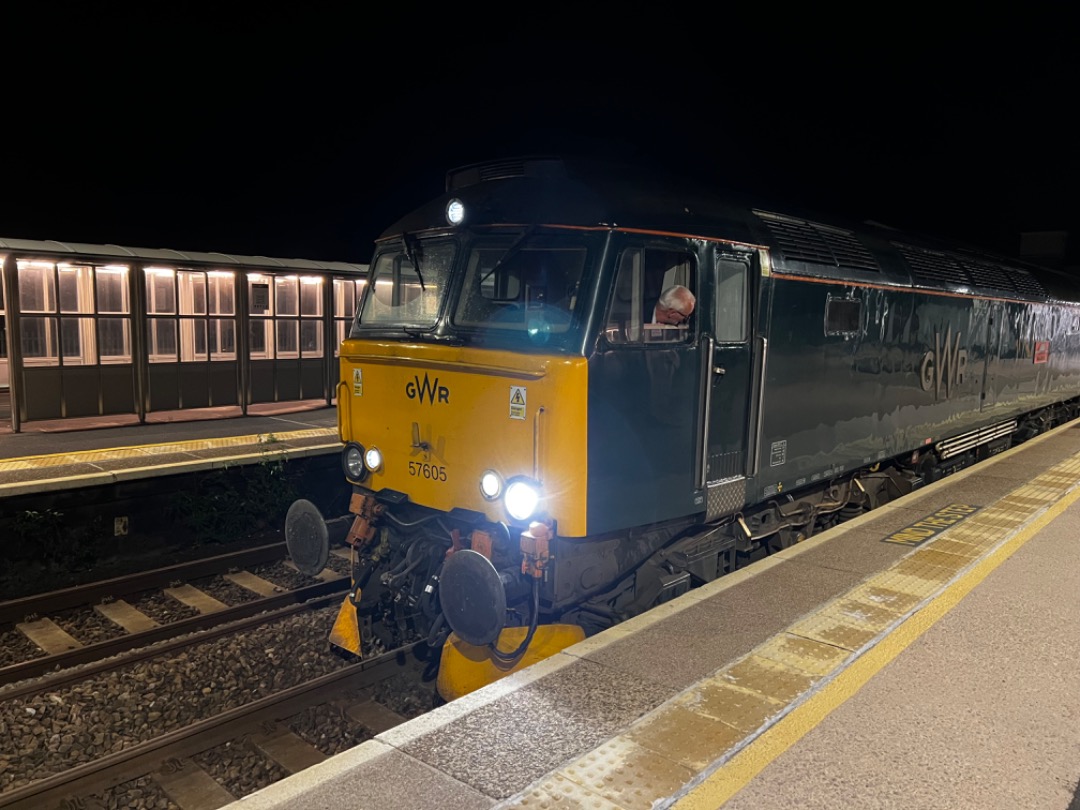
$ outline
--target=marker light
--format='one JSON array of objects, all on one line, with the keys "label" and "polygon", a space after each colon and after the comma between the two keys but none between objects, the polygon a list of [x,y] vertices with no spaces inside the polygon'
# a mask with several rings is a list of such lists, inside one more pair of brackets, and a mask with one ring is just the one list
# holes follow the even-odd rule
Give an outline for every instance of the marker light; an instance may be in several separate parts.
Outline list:
[{"label": "marker light", "polygon": [[364,466],[364,457],[365,453],[364,449],[361,445],[354,443],[347,443],[342,452],[342,466],[346,477],[350,480],[359,482],[365,479],[367,472]]},{"label": "marker light", "polygon": [[382,467],[383,461],[381,451],[375,447],[371,447],[366,452],[364,456],[364,461],[367,468],[372,472],[376,472]]},{"label": "marker light", "polygon": [[517,480],[508,485],[504,499],[506,510],[513,519],[520,521],[526,520],[534,514],[539,504],[540,498],[539,486],[532,482],[524,480]]},{"label": "marker light", "polygon": [[494,500],[502,493],[502,481],[500,476],[493,470],[487,470],[482,475],[480,479],[480,491],[484,498],[488,500]]},{"label": "marker light", "polygon": [[464,205],[460,200],[455,198],[450,200],[446,207],[446,218],[449,224],[454,225],[458,225],[462,223],[464,219],[465,213]]}]

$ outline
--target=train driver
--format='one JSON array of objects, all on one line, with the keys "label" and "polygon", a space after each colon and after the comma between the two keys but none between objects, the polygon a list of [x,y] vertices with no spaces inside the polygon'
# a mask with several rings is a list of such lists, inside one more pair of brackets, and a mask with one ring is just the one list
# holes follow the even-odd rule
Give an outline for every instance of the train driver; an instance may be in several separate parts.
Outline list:
[{"label": "train driver", "polygon": [[654,309],[651,323],[673,325],[677,326],[686,324],[694,310],[696,299],[694,295],[687,287],[680,285],[673,285],[662,292]]}]

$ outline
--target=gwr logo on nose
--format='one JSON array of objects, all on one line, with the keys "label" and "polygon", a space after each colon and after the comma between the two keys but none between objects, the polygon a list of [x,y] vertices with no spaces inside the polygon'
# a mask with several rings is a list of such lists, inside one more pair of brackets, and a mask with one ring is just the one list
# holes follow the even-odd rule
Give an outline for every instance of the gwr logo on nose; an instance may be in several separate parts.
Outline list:
[{"label": "gwr logo on nose", "polygon": [[408,399],[418,399],[422,402],[426,401],[430,404],[435,404],[436,400],[440,403],[449,404],[449,389],[445,386],[440,386],[438,376],[431,382],[426,372],[422,382],[419,377],[414,376],[414,380],[407,383],[405,388]]}]

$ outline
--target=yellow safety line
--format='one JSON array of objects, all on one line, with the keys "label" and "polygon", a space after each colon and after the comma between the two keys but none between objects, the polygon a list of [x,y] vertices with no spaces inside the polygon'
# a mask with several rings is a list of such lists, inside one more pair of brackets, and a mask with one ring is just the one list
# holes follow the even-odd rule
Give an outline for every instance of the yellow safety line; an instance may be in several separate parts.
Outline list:
[{"label": "yellow safety line", "polygon": [[[275,432],[242,436],[195,439],[141,445],[27,456],[0,460],[0,469],[25,469],[27,465],[54,466],[58,463],[74,464],[86,459],[103,460],[120,457],[130,457],[130,452],[149,451],[167,449],[171,452],[183,452],[194,449],[202,450],[222,446],[234,446],[244,444],[260,444],[272,450],[277,444],[296,439],[338,435],[335,428],[316,428],[280,433]],[[267,440],[272,435],[274,440]]]},{"label": "yellow safety line", "polygon": [[[103,469],[95,472],[77,475],[0,483],[0,497],[59,490],[69,486],[109,484],[138,477],[150,477],[141,474],[168,475],[177,472],[193,472],[216,469],[225,469],[234,464],[253,463],[267,458],[263,453],[247,453],[240,455],[223,456],[208,458],[193,458],[185,461],[126,468],[111,471]],[[282,452],[288,457],[305,457],[339,451],[340,443],[285,448]]]},{"label": "yellow safety line", "polygon": [[711,774],[672,805],[674,810],[715,810],[729,800],[774,760],[802,738],[834,710],[855,694],[875,675],[929,629],[992,572],[1048,524],[1080,498],[1080,488],[1076,488],[1064,496],[1026,527],[1001,545],[944,589],[941,593],[838,674],[835,678]]}]

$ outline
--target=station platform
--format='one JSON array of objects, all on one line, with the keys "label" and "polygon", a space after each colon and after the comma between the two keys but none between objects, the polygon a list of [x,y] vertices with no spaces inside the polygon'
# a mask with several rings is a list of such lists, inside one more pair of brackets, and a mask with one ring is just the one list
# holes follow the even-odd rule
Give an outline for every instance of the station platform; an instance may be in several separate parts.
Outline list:
[{"label": "station platform", "polygon": [[698,589],[323,762],[226,806],[231,810],[387,810],[519,808],[614,810],[736,808],[995,808],[1053,810],[1080,806],[1080,504],[1080,423],[1073,422]]},{"label": "station platform", "polygon": [[271,457],[287,459],[340,452],[335,408],[324,405],[301,409],[267,408],[262,412],[226,418],[184,419],[137,424],[114,425],[109,419],[64,420],[36,425],[36,429],[0,435],[0,498],[110,484],[139,479],[256,463]]}]

